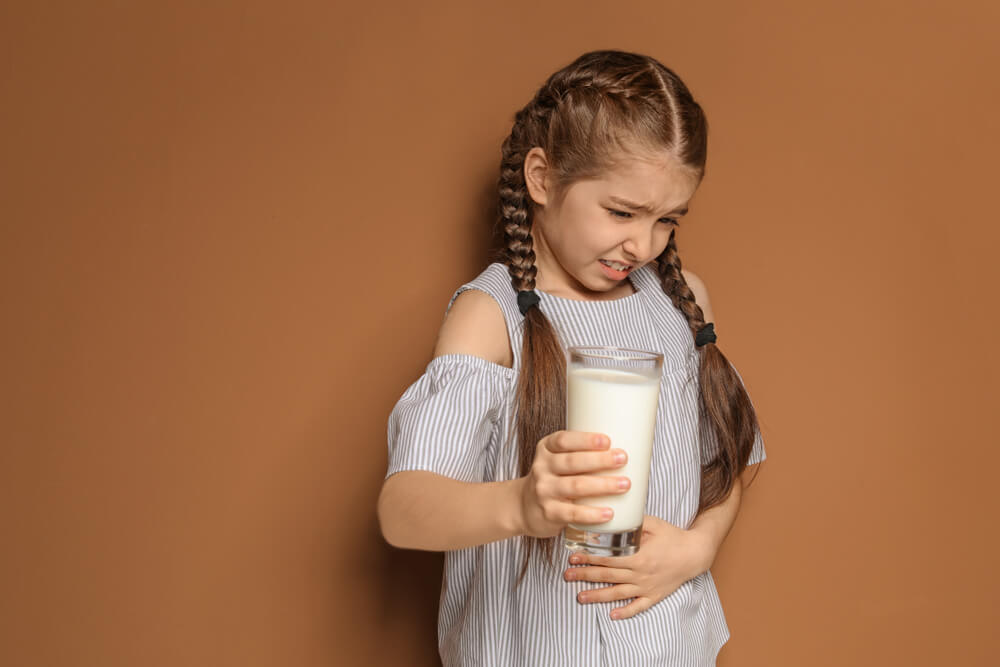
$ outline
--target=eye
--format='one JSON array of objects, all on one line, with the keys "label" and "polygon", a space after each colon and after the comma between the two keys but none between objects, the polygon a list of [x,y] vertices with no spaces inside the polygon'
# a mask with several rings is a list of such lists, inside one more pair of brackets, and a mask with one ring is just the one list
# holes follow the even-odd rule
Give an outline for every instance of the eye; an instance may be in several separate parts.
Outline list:
[{"label": "eye", "polygon": [[[607,209],[611,216],[620,219],[630,219],[634,216],[632,213],[609,208]],[[679,221],[674,218],[662,218],[658,221],[675,226],[679,226]]]}]

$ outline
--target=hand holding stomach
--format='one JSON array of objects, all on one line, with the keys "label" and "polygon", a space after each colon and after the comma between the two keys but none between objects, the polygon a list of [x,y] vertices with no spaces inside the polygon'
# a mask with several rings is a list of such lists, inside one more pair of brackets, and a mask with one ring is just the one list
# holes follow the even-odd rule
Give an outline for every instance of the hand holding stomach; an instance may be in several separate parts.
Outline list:
[{"label": "hand holding stomach", "polygon": [[612,509],[578,505],[573,502],[576,498],[624,493],[631,485],[627,477],[588,474],[622,467],[627,459],[625,451],[611,448],[609,439],[602,434],[563,430],[549,434],[539,441],[531,469],[524,479],[521,497],[522,524],[527,535],[537,537],[550,537],[558,534],[567,523],[596,524],[608,521],[613,515]]},{"label": "hand holding stomach", "polygon": [[568,555],[570,567],[564,573],[565,580],[593,582],[607,585],[582,591],[576,597],[581,604],[628,602],[624,605],[615,607],[609,611],[611,619],[626,619],[648,609],[676,591],[682,584],[708,570],[714,557],[713,546],[701,533],[683,529],[655,516],[645,515],[643,527],[642,548],[638,553],[629,556],[609,557],[597,556],[581,551]]}]

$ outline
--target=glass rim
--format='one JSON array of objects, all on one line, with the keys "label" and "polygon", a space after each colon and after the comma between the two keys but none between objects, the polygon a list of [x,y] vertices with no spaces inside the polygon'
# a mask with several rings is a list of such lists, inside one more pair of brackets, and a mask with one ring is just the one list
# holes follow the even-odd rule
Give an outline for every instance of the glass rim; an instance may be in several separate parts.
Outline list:
[{"label": "glass rim", "polygon": [[662,362],[664,358],[662,353],[651,352],[646,350],[613,346],[570,346],[567,350],[567,356],[572,357],[574,353],[585,357],[621,361],[657,361]]}]

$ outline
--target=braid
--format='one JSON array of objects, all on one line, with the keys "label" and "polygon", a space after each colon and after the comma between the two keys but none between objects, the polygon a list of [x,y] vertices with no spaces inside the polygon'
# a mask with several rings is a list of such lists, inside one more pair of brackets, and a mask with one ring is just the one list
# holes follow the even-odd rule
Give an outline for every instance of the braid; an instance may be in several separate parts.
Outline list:
[{"label": "braid", "polygon": [[685,316],[694,335],[705,323],[703,311],[696,302],[695,296],[683,277],[681,260],[675,244],[675,230],[672,230],[666,248],[657,260],[657,266],[663,289],[673,303]]},{"label": "braid", "polygon": [[[726,499],[743,470],[750,455],[758,426],[757,419],[748,395],[736,371],[714,343],[706,343],[700,348],[702,352],[699,368],[699,396],[700,418],[707,420],[719,443],[718,451],[715,457],[703,465],[699,512],[720,503]],[[693,337],[705,323],[704,314],[682,274],[682,267],[672,231],[666,248],[657,260],[657,269],[663,289],[677,309],[685,316]]]},{"label": "braid", "polygon": [[[537,305],[525,313],[520,370],[516,392],[517,418],[515,430],[518,439],[519,475],[528,475],[534,459],[538,442],[546,435],[565,428],[565,357],[555,329]],[[503,143],[500,175],[498,183],[498,210],[505,241],[502,257],[510,275],[513,289],[517,292],[535,289],[537,271],[531,231],[532,215],[524,174],[524,160],[529,149],[538,143],[535,139],[544,134],[551,111],[556,105],[550,89],[543,89],[538,98],[518,113],[510,135]],[[525,557],[517,582],[522,582],[533,551],[538,548],[550,563],[555,553],[555,540],[530,537],[525,540]]]},{"label": "braid", "polygon": [[501,172],[498,184],[499,199],[498,204],[500,220],[502,221],[505,244],[504,262],[507,266],[512,280],[512,285],[516,291],[534,289],[536,270],[534,266],[535,258],[531,233],[531,213],[527,199],[528,195],[524,179],[523,168],[526,151],[518,140],[523,132],[518,132],[522,121],[517,121],[515,128],[504,143],[502,149]]}]

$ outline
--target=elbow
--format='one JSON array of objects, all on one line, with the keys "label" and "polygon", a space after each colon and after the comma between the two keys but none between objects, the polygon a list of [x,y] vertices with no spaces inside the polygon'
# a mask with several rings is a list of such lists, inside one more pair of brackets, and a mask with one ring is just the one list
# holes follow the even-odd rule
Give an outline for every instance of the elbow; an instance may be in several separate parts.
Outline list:
[{"label": "elbow", "polygon": [[393,547],[406,548],[406,545],[401,543],[401,536],[398,529],[399,522],[396,510],[397,505],[394,501],[394,496],[390,482],[392,477],[384,482],[377,501],[376,513],[381,534],[384,540]]}]

